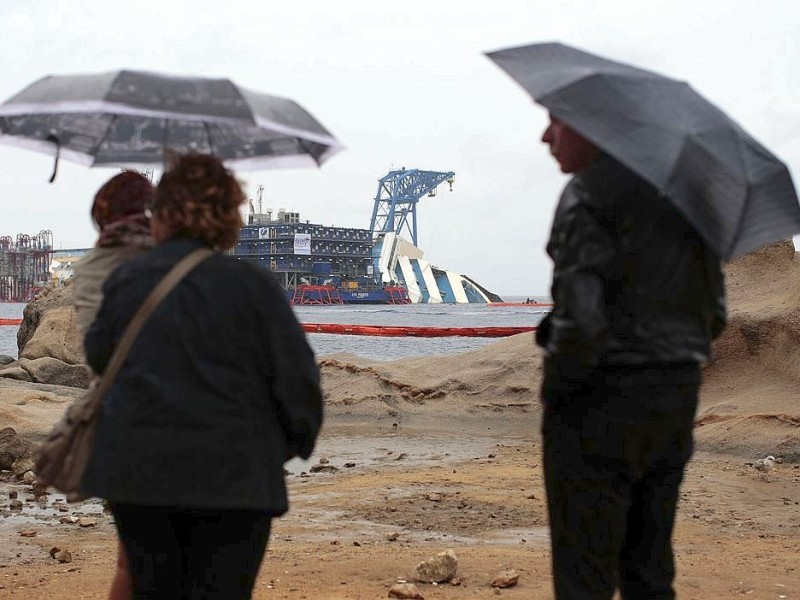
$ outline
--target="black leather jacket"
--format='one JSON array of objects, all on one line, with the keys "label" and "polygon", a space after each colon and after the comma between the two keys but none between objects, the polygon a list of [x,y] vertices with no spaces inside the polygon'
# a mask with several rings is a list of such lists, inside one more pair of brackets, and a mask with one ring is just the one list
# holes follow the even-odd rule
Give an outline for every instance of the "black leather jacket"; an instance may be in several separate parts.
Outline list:
[{"label": "black leather jacket", "polygon": [[563,192],[556,211],[547,250],[554,262],[552,289],[554,308],[538,340],[549,356],[584,368],[602,365],[703,362],[709,359],[711,340],[721,333],[726,323],[724,280],[720,261],[706,246],[669,200],[649,184],[610,157],[603,156],[570,180]]}]

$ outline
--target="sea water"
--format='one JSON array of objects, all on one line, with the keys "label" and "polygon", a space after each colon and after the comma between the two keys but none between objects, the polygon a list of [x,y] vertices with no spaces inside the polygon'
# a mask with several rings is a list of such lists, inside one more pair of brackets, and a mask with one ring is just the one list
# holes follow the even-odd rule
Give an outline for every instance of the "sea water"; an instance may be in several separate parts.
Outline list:
[{"label": "sea water", "polygon": [[[301,323],[327,323],[361,325],[426,327],[532,327],[537,325],[548,309],[544,307],[524,306],[490,306],[483,304],[416,304],[412,305],[366,305],[298,306],[292,307]],[[308,340],[318,358],[336,353],[346,352],[374,360],[391,360],[409,357],[454,354],[478,348],[498,341],[498,338],[462,337],[443,337],[435,338],[364,336],[333,334],[309,333]],[[17,357],[17,326],[0,326],[0,354]],[[21,318],[25,304],[15,303],[0,303],[0,318]],[[525,301],[525,297],[510,297],[508,301]],[[544,297],[531,298],[540,301],[547,301]]]},{"label": "sea water", "polygon": [[[537,325],[549,308],[544,307],[522,306],[493,307],[483,304],[414,304],[410,305],[375,305],[295,306],[294,310],[302,323],[327,323],[387,326],[431,327],[532,327]],[[391,337],[309,333],[308,338],[318,358],[340,352],[347,352],[367,358],[378,360],[391,360],[409,357],[454,354],[474,349],[497,342],[499,338],[463,337]]]},{"label": "sea water", "polygon": [[[6,355],[17,358],[18,354],[17,343],[17,338],[18,326],[4,326],[0,325],[0,355]],[[21,319],[26,305],[23,303],[0,303],[0,318],[4,318]]]}]

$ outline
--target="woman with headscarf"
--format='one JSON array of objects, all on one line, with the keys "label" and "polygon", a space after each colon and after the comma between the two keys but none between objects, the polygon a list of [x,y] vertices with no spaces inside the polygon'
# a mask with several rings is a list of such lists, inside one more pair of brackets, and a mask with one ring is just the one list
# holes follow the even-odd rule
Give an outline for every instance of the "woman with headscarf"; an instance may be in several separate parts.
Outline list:
[{"label": "woman with headscarf", "polygon": [[[103,299],[102,286],[110,274],[124,262],[148,250],[153,244],[147,212],[155,197],[155,190],[149,179],[136,171],[123,171],[110,179],[96,192],[91,211],[92,219],[99,233],[95,246],[75,263],[73,281],[73,302],[80,331],[84,337],[95,318]],[[131,580],[124,549],[120,542],[118,553],[117,568],[109,595],[109,600],[128,600],[131,596]]]},{"label": "woman with headscarf", "polygon": [[146,177],[136,171],[123,171],[113,177],[100,188],[95,196],[91,211],[91,215],[99,234],[95,246],[74,264],[73,301],[81,334],[85,336],[102,302],[102,285],[113,270],[126,261],[149,249],[153,244],[149,219],[145,214],[155,197],[155,189]]}]

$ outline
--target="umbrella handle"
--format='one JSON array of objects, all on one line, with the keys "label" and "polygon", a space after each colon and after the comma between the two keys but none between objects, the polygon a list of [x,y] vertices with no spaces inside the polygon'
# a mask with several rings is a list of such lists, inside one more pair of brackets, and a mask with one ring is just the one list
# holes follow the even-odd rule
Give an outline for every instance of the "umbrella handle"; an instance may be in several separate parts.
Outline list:
[{"label": "umbrella handle", "polygon": [[56,144],[56,152],[55,157],[54,168],[51,176],[48,183],[53,183],[56,177],[58,166],[59,159],[60,155],[60,141],[58,137],[54,134],[49,134],[45,140]]}]

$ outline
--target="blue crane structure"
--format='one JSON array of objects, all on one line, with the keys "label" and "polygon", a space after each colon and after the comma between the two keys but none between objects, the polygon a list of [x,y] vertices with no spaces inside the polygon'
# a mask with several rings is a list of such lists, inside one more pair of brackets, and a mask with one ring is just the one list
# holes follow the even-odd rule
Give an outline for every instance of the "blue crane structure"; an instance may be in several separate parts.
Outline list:
[{"label": "blue crane structure", "polygon": [[417,233],[416,206],[419,200],[426,195],[435,197],[437,187],[444,182],[449,183],[451,192],[454,179],[454,172],[441,172],[402,168],[398,170],[392,170],[379,180],[370,226],[373,238],[385,233],[393,232],[399,235],[404,228],[408,230],[413,244],[417,246]]}]

